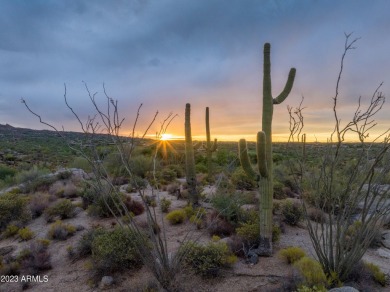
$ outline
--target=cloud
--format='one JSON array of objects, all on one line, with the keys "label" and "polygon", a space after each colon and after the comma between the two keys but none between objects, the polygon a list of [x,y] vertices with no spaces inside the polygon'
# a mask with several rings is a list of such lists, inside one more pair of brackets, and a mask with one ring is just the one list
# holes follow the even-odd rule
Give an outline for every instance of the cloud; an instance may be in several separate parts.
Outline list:
[{"label": "cloud", "polygon": [[[386,36],[390,21],[387,14],[390,4],[386,1],[298,1],[230,1],[214,0],[182,1],[141,1],[75,1],[1,1],[0,21],[0,103],[1,123],[16,124],[27,127],[39,127],[21,108],[19,99],[22,95],[52,120],[71,125],[72,117],[67,114],[63,104],[63,83],[67,84],[69,98],[83,116],[87,116],[91,109],[82,80],[86,81],[92,92],[99,91],[98,97],[105,101],[101,86],[104,82],[110,95],[119,100],[124,113],[133,116],[139,104],[144,102],[143,115],[150,116],[158,109],[162,113],[176,112],[180,115],[171,130],[182,131],[184,104],[190,101],[194,109],[194,131],[201,136],[204,108],[209,105],[215,118],[213,123],[217,131],[238,135],[243,132],[248,133],[260,128],[262,77],[262,46],[264,42],[272,42],[272,78],[274,95],[282,90],[290,67],[297,67],[297,76],[292,93],[274,117],[274,132],[282,133],[287,126],[285,104],[296,105],[304,94],[308,113],[321,116],[307,121],[315,124],[317,118],[325,124],[331,122],[318,111],[327,106],[334,92],[344,41],[344,32],[356,31],[353,36],[361,36],[356,49],[347,55],[341,87],[341,106],[354,102],[359,95],[369,95],[380,81],[385,81],[390,62],[387,56],[390,49],[390,41]],[[384,93],[389,91],[388,81],[383,87]]]}]

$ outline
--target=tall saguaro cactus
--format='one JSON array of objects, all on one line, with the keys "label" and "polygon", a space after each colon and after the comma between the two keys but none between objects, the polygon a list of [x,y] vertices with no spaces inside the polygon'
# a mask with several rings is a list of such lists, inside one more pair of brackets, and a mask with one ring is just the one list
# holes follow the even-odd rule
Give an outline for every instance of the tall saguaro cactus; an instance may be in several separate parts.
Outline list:
[{"label": "tall saguaro cactus", "polygon": [[194,151],[193,147],[191,131],[190,112],[190,104],[187,102],[185,110],[185,149],[186,171],[186,179],[188,187],[190,200],[193,206],[198,204],[198,196],[196,186],[196,177],[195,166]]},{"label": "tall saguaro cactus", "polygon": [[217,139],[214,139],[214,142],[212,146],[211,141],[210,135],[209,116],[209,107],[206,107],[206,132],[206,140],[207,138],[206,145],[207,164],[208,168],[208,177],[210,180],[212,173],[212,153],[216,151],[217,147]]},{"label": "tall saguaro cactus", "polygon": [[259,246],[255,252],[259,255],[266,256],[272,255],[272,210],[273,188],[273,172],[272,149],[272,127],[273,105],[282,103],[288,96],[292,88],[296,72],[296,68],[291,68],[289,74],[288,79],[282,92],[277,97],[273,98],[271,90],[271,74],[270,51],[270,43],[264,44],[263,85],[263,101],[262,124],[262,131],[257,133],[257,148],[258,174],[251,166],[247,151],[247,144],[244,138],[239,141],[239,152],[241,164],[247,175],[258,181],[260,196],[260,231]]}]

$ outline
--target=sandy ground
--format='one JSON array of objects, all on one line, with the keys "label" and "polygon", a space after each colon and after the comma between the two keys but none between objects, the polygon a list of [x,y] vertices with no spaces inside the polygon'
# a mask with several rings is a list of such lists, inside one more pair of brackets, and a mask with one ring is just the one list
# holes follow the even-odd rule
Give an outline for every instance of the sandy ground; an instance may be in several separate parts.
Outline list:
[{"label": "sandy ground", "polygon": [[[183,291],[219,291],[223,292],[234,291],[287,291],[288,278],[293,277],[295,272],[293,268],[282,261],[276,254],[279,249],[291,246],[301,246],[310,256],[315,257],[310,239],[307,231],[303,225],[296,227],[286,226],[285,233],[281,235],[280,242],[274,246],[275,256],[267,258],[260,258],[259,263],[255,265],[248,264],[241,258],[231,270],[222,271],[220,277],[205,280],[187,270],[179,274],[178,280]],[[27,291],[37,292],[48,291],[72,292],[77,291],[98,291],[102,290],[89,281],[91,275],[88,269],[88,259],[72,261],[68,258],[66,248],[70,245],[74,246],[85,232],[93,226],[98,224],[111,228],[115,219],[98,219],[88,216],[84,210],[74,218],[65,220],[64,222],[85,227],[85,230],[76,232],[76,234],[65,241],[53,241],[48,248],[51,255],[52,269],[40,274],[49,278],[47,283],[31,283]],[[144,266],[141,270],[114,275],[115,283],[106,291],[143,291],[147,285],[156,282],[149,271]],[[172,226],[165,222],[168,245],[170,251],[176,250],[185,236],[191,231],[193,238],[199,238],[200,242],[210,240],[205,230],[198,230],[190,221],[180,225]],[[376,263],[386,273],[390,275],[390,249],[381,248],[376,250],[370,249],[364,257],[365,260]],[[28,226],[36,234],[35,238],[45,238],[49,226],[43,218],[39,217],[31,222]],[[20,242],[15,239],[0,240],[0,248],[11,245],[16,247],[15,254],[30,243]],[[0,292],[22,291],[21,283],[0,283]],[[163,191],[160,197],[166,197],[172,200],[171,210],[185,206],[187,201],[179,200]],[[145,213],[134,218],[137,222],[146,221]],[[137,194],[131,194],[133,199],[140,200]],[[155,208],[159,217],[160,214],[159,208]],[[379,288],[375,291],[387,291]],[[387,251],[389,254],[389,258],[385,257]],[[212,188],[206,190],[212,193]]]}]

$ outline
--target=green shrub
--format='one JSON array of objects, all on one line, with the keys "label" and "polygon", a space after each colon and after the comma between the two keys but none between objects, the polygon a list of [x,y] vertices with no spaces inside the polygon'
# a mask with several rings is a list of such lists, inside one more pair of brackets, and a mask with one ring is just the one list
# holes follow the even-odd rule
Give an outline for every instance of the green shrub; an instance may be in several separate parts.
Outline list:
[{"label": "green shrub", "polygon": [[136,238],[138,235],[126,229],[122,229],[118,228],[111,232],[105,232],[94,237],[92,244],[92,256],[95,267],[98,271],[110,272],[133,268],[138,268],[142,266],[142,259],[135,246]]},{"label": "green shrub", "polygon": [[81,169],[88,173],[92,172],[92,167],[91,165],[86,158],[82,157],[77,157],[70,163],[70,167],[73,168]]},{"label": "green shrub", "polygon": [[294,266],[297,268],[304,279],[304,285],[311,286],[323,287],[328,284],[326,276],[319,262],[308,257],[304,256],[294,263]]},{"label": "green shrub", "polygon": [[19,194],[13,194],[7,193],[0,196],[0,231],[2,231],[11,221],[15,221],[19,220],[26,221],[29,219],[29,214],[27,211],[26,205],[27,201],[26,198]]},{"label": "green shrub", "polygon": [[78,242],[76,246],[76,250],[75,252],[78,256],[82,257],[87,256],[92,254],[92,244],[95,238],[100,235],[104,234],[108,231],[106,231],[102,228],[96,228],[88,231],[84,234]]},{"label": "green shrub", "polygon": [[18,230],[18,235],[22,240],[27,241],[33,238],[34,234],[35,233],[28,228],[26,227]]},{"label": "green shrub", "polygon": [[36,166],[34,165],[31,169],[22,171],[16,174],[15,176],[15,180],[17,184],[25,183],[30,181],[30,182],[35,180],[49,173],[49,171],[45,169],[40,169]]},{"label": "green shrub", "polygon": [[[236,230],[237,235],[241,237],[242,239],[246,241],[251,245],[257,242],[259,238],[260,232],[260,224],[259,220],[255,220],[257,221],[251,222],[242,223]],[[273,225],[272,234],[272,242],[278,242],[280,238],[281,231],[279,226],[275,225]]]},{"label": "green shrub", "polygon": [[243,204],[242,199],[239,194],[233,192],[231,193],[218,191],[211,200],[212,205],[220,215],[230,222],[236,223],[242,220],[243,214],[243,210],[240,208]]},{"label": "green shrub", "polygon": [[86,185],[81,192],[81,196],[83,200],[83,206],[85,210],[88,206],[88,211],[89,215],[94,216],[105,218],[113,217],[112,210],[115,215],[119,216],[125,211],[121,205],[125,199],[125,195],[115,190],[111,190],[109,185],[104,184],[100,187],[92,185]]},{"label": "green shrub", "polygon": [[281,228],[277,225],[273,225],[272,232],[272,242],[274,243],[279,242],[281,233]]},{"label": "green shrub", "polygon": [[293,226],[298,224],[304,217],[304,214],[303,209],[300,203],[300,202],[287,199],[282,205],[282,214],[286,223]]},{"label": "green shrub", "polygon": [[47,236],[50,239],[61,240],[65,240],[76,232],[76,227],[72,225],[63,223],[62,221],[58,220],[50,226]]},{"label": "green shrub", "polygon": [[7,178],[8,177],[13,177],[16,173],[16,171],[15,170],[4,165],[0,165],[0,180],[3,180]]},{"label": "green shrub", "polygon": [[230,251],[226,243],[218,241],[216,242],[211,242],[206,245],[202,245],[197,243],[190,242],[182,247],[182,251],[186,251],[184,258],[185,262],[197,273],[203,276],[217,276],[220,269],[224,267],[229,267],[237,261],[237,257]]},{"label": "green shrub", "polygon": [[166,215],[166,219],[173,225],[183,223],[186,218],[186,212],[182,209],[177,209],[179,210],[174,210],[169,213]]},{"label": "green shrub", "polygon": [[23,190],[24,193],[33,193],[39,191],[44,191],[44,192],[48,191],[50,187],[57,179],[55,176],[41,176],[25,183]]},{"label": "green shrub", "polygon": [[126,188],[126,192],[130,193],[137,192],[137,190],[144,189],[146,188],[148,184],[147,180],[144,179],[138,176],[133,176],[130,180]]},{"label": "green shrub", "polygon": [[372,275],[373,280],[383,286],[386,286],[386,275],[382,272],[378,266],[372,263],[364,263],[365,267],[369,270]]},{"label": "green shrub", "polygon": [[13,224],[9,224],[4,231],[3,234],[4,237],[7,238],[11,237],[17,234],[19,230],[19,227],[18,226]]},{"label": "green shrub", "polygon": [[306,254],[305,253],[301,248],[297,247],[289,247],[279,251],[279,256],[286,260],[288,264],[290,264],[294,263],[304,257],[305,257]]},{"label": "green shrub", "polygon": [[160,200],[160,204],[161,212],[166,213],[168,212],[172,202],[169,199],[163,198]]},{"label": "green shrub", "polygon": [[236,189],[243,190],[253,190],[255,187],[256,189],[256,182],[247,176],[245,172],[242,168],[243,167],[238,167],[233,173],[231,177],[231,180]]},{"label": "green shrub", "polygon": [[44,213],[47,221],[50,222],[56,217],[59,217],[61,220],[71,218],[75,216],[75,207],[70,200],[66,199],[63,199],[58,202],[54,205],[46,209]]}]

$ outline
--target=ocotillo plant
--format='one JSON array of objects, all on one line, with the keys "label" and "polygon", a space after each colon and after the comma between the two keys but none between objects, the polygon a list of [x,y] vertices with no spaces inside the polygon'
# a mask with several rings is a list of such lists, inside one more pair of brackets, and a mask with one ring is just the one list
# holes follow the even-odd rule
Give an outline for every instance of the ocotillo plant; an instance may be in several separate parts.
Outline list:
[{"label": "ocotillo plant", "polygon": [[239,141],[239,152],[241,164],[247,175],[257,180],[259,186],[260,198],[260,227],[259,246],[255,252],[259,255],[266,256],[272,255],[272,210],[273,188],[273,172],[272,149],[272,127],[273,105],[282,103],[289,94],[292,88],[296,72],[295,68],[291,68],[289,74],[287,82],[282,92],[275,98],[272,97],[271,84],[270,43],[264,44],[264,59],[263,94],[262,130],[257,135],[257,156],[259,173],[252,169],[247,151],[247,144],[244,138]]},{"label": "ocotillo plant", "polygon": [[194,151],[193,147],[191,131],[190,112],[190,104],[187,102],[185,110],[185,147],[186,169],[186,179],[188,187],[189,195],[192,205],[198,205],[198,195],[196,185],[196,177],[195,166]]},{"label": "ocotillo plant", "polygon": [[214,139],[214,142],[212,146],[211,141],[210,135],[209,116],[209,107],[206,107],[206,140],[207,138],[206,147],[207,162],[208,170],[208,178],[210,179],[212,175],[212,153],[216,151],[217,147],[217,139]]}]

